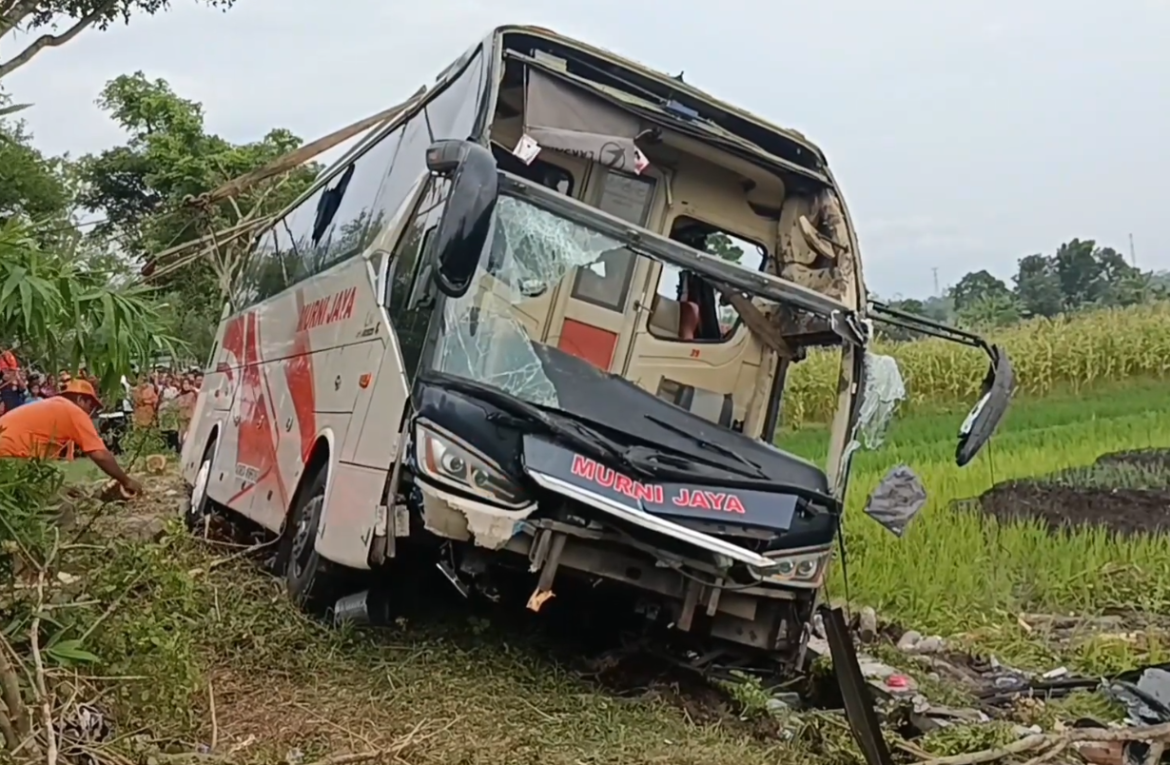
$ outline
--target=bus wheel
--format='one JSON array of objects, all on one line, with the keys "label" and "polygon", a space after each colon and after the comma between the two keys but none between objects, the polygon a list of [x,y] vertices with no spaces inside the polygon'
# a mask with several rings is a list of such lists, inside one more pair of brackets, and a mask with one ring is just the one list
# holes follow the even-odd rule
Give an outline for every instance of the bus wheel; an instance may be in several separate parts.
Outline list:
[{"label": "bus wheel", "polygon": [[303,609],[312,613],[323,613],[332,605],[336,595],[337,572],[333,570],[331,564],[315,551],[315,541],[325,503],[326,470],[322,469],[316,472],[306,490],[300,493],[290,516],[281,544],[279,559],[284,562],[284,574],[289,597]]},{"label": "bus wheel", "polygon": [[189,499],[183,514],[184,523],[187,529],[193,533],[201,532],[206,517],[213,512],[215,503],[209,498],[207,493],[216,443],[212,441],[206,448],[191,488]]}]

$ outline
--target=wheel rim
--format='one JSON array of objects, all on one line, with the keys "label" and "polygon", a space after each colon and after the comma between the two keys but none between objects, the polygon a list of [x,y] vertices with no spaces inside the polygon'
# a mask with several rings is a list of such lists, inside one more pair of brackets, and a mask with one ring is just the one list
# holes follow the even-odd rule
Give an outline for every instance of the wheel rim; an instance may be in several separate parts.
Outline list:
[{"label": "wheel rim", "polygon": [[201,464],[197,473],[192,487],[189,508],[189,514],[194,518],[198,518],[202,514],[211,468],[211,460],[207,459]]},{"label": "wheel rim", "polygon": [[292,542],[292,551],[290,563],[294,577],[301,578],[313,550],[313,538],[316,518],[324,501],[323,496],[315,496],[306,503],[299,514]]}]

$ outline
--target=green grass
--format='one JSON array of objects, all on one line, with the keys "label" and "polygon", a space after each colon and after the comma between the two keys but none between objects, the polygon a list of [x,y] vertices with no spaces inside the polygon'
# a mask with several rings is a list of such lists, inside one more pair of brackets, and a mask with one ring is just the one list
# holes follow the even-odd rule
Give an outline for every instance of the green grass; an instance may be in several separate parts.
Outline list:
[{"label": "green grass", "polygon": [[[1015,402],[996,437],[970,465],[959,469],[953,460],[957,428],[965,412],[929,412],[895,422],[882,449],[860,453],[855,460],[846,519],[850,597],[916,629],[950,635],[972,631],[1001,646],[1020,639],[1013,615],[1022,611],[1091,613],[1114,609],[1139,609],[1157,613],[1170,608],[1170,539],[1164,537],[1116,539],[1101,531],[1054,535],[1033,524],[1000,525],[951,506],[957,501],[977,496],[998,482],[1089,467],[1101,454],[1152,447],[1170,448],[1170,392],[1164,384],[1139,382],[1127,388],[1112,386],[1087,396],[1068,395]],[[896,538],[860,513],[864,500],[888,468],[900,462],[908,465],[924,480],[929,503],[902,539]],[[782,447],[812,458],[824,457],[827,439],[824,427],[781,433],[777,440]],[[1084,648],[1085,662],[1097,666],[1114,660],[1095,647]],[[844,595],[845,581],[837,566],[830,586],[834,596]],[[1154,659],[1168,647],[1153,644],[1140,649]],[[1016,646],[1039,661],[1051,658]],[[1119,475],[1121,483],[1133,483],[1135,476]]]},{"label": "green grass", "polygon": [[[210,697],[215,696],[217,753],[239,747],[229,758],[238,763],[279,761],[294,749],[308,762],[329,753],[383,748],[412,735],[400,760],[421,763],[675,763],[757,765],[813,761],[806,751],[754,735],[729,716],[702,715],[690,704],[667,703],[660,693],[623,699],[551,658],[556,646],[497,612],[474,615],[463,609],[422,609],[388,630],[326,630],[292,609],[279,583],[242,562],[211,565],[236,552],[193,540],[176,528],[159,543],[126,541],[98,528],[99,549],[73,551],[63,567],[83,579],[82,606],[60,610],[65,638],[83,633],[100,618],[83,646],[102,658],[102,665],[84,672],[123,680],[92,682],[122,731],[144,730],[158,742],[211,743]],[[1050,645],[1023,633],[1016,620],[1018,612],[1094,612],[1116,607],[1164,613],[1170,608],[1170,541],[1163,539],[1114,540],[1101,533],[1054,536],[1033,526],[1000,526],[950,507],[954,501],[978,495],[995,482],[1080,468],[1087,481],[1108,481],[1107,470],[1087,469],[1102,453],[1170,445],[1170,394],[1141,383],[1085,398],[1069,396],[1017,402],[992,446],[966,469],[953,465],[954,435],[963,412],[924,412],[895,423],[882,450],[858,455],[846,521],[850,598],[918,630],[964,638],[1012,662],[1048,668],[1057,664],[1103,672],[1170,657],[1169,647],[1153,636],[1131,644],[1098,637],[1069,646]],[[922,477],[931,503],[900,541],[861,514],[862,500],[890,465],[906,462]],[[803,454],[824,456],[825,431],[809,429],[780,435],[781,445]],[[152,494],[169,515],[173,501],[159,482],[142,502],[118,511],[111,520],[139,512]],[[829,586],[834,597],[846,594],[839,566]],[[64,468],[84,476],[87,461]],[[132,760],[128,736],[116,744]]]}]

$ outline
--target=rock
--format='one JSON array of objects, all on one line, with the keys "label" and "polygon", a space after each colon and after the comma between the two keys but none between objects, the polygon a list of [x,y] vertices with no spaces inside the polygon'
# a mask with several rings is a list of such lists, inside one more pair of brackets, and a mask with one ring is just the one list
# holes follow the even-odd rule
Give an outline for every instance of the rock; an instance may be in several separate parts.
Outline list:
[{"label": "rock", "polygon": [[876,612],[873,608],[868,606],[863,608],[859,611],[858,636],[862,642],[870,642],[874,640],[877,634],[878,625]]},{"label": "rock", "polygon": [[897,644],[897,648],[904,652],[914,652],[924,637],[919,632],[912,630],[908,630],[902,635]]},{"label": "rock", "polygon": [[945,649],[945,641],[939,636],[930,636],[920,640],[914,648],[915,652],[923,654],[935,654],[939,653]]}]

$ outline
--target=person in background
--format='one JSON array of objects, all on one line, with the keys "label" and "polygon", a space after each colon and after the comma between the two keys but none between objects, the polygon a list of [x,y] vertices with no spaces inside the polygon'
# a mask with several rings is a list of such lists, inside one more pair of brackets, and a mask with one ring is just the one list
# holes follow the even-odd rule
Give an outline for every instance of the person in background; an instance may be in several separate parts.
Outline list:
[{"label": "person in background", "polygon": [[0,351],[0,372],[12,370],[19,370],[20,366],[15,354],[9,349]]},{"label": "person in background", "polygon": [[0,458],[31,459],[58,459],[70,446],[79,449],[101,470],[120,484],[129,494],[137,494],[142,488],[139,483],[124,472],[99,435],[92,419],[101,404],[92,385],[88,381],[77,380],[64,387],[58,396],[29,404],[0,416]]},{"label": "person in background", "polygon": [[155,422],[159,400],[159,396],[155,384],[150,377],[144,375],[140,378],[138,386],[134,389],[134,426],[141,428],[147,428],[152,426]]},{"label": "person in background", "polygon": [[46,374],[41,383],[41,393],[44,398],[48,398],[57,395],[57,388],[54,376],[51,374]]},{"label": "person in background", "polygon": [[190,379],[184,376],[180,384],[180,391],[177,399],[179,444],[182,444],[185,439],[187,431],[193,418],[194,410],[198,394]]},{"label": "person in background", "polygon": [[25,403],[26,385],[19,368],[6,368],[0,375],[0,412],[8,412],[13,410]]},{"label": "person in background", "polygon": [[42,385],[39,381],[35,381],[29,383],[26,403],[31,403],[45,399],[42,390]]}]

